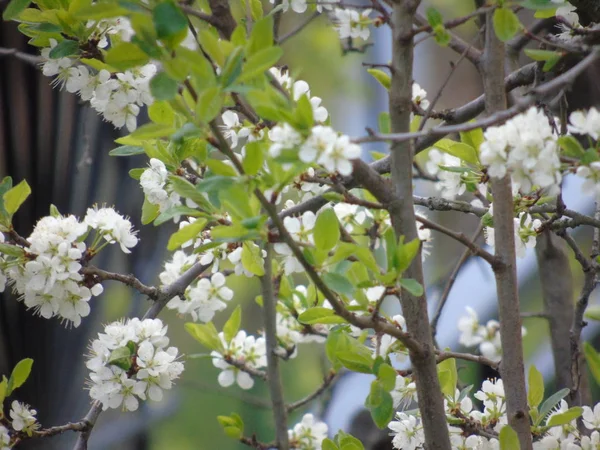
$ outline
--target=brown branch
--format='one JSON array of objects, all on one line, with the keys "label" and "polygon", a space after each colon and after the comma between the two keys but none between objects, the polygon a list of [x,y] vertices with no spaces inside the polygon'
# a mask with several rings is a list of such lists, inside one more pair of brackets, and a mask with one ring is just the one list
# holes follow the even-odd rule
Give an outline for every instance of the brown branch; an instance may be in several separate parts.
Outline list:
[{"label": "brown branch", "polygon": [[[525,382],[525,374],[522,343],[520,310],[516,269],[516,261],[514,227],[514,209],[510,174],[501,179],[492,179],[492,189],[494,200],[494,218],[495,256],[502,263],[493,266],[496,282],[503,360],[501,367],[502,378],[506,386],[506,397],[508,422],[517,434],[522,450],[532,450],[532,440]],[[503,85],[505,66],[505,47],[495,34],[492,12],[486,13],[485,46],[481,72],[485,95],[486,116],[492,117],[506,114],[507,99]],[[513,106],[523,108],[528,102],[527,98]],[[559,77],[545,85],[556,82]]]},{"label": "brown branch", "polygon": [[142,294],[145,295],[154,300],[158,297],[159,291],[156,287],[145,285],[132,274],[126,275],[105,271],[94,266],[86,266],[81,269],[82,274],[92,278],[94,281],[98,282],[108,280],[118,281],[135,289]]},{"label": "brown branch", "polygon": [[44,58],[19,51],[13,48],[0,48],[0,57],[13,57],[26,63],[33,66],[38,66],[45,62]]},{"label": "brown branch", "polygon": [[448,351],[441,351],[437,350],[436,352],[438,365],[442,361],[453,358],[478,363],[489,367],[498,372],[500,367],[500,362],[497,362],[485,357],[468,353],[463,353]]}]

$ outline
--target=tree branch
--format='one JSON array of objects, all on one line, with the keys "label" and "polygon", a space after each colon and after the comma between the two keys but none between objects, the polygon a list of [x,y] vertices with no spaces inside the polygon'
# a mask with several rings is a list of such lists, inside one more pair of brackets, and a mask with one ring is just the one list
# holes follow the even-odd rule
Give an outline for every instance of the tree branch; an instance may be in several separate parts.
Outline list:
[{"label": "tree branch", "polygon": [[262,293],[265,329],[266,345],[267,368],[272,406],[275,425],[277,448],[281,450],[289,450],[287,418],[287,411],[283,394],[283,389],[279,367],[280,361],[276,353],[278,347],[277,330],[277,316],[276,307],[277,303],[273,291],[272,268],[272,244],[266,243],[266,256],[264,260],[264,274],[260,279]]},{"label": "tree branch", "polygon": [[[532,450],[532,440],[525,382],[520,311],[516,270],[516,262],[514,228],[514,209],[510,174],[501,179],[492,179],[494,214],[495,255],[503,263],[494,267],[497,293],[503,361],[501,367],[502,378],[505,384],[508,422],[518,435],[522,450]],[[507,103],[503,81],[505,66],[505,47],[495,34],[492,12],[488,12],[486,16],[485,47],[481,73],[485,94],[486,116],[492,117],[504,114]]]}]

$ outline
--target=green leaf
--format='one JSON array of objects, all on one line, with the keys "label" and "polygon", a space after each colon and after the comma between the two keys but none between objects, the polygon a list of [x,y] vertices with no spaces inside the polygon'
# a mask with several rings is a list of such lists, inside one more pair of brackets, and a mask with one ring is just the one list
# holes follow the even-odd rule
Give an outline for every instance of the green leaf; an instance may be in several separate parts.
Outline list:
[{"label": "green leaf", "polygon": [[128,14],[128,10],[115,3],[95,3],[88,6],[80,8],[74,13],[74,17],[81,20],[98,20],[122,16]]},{"label": "green leaf", "polygon": [[25,252],[24,249],[18,246],[1,243],[0,244],[0,254],[2,254],[15,257],[23,257]]},{"label": "green leaf", "polygon": [[508,425],[506,425],[500,430],[499,437],[500,450],[520,450],[520,444],[517,433]]},{"label": "green leaf", "polygon": [[252,204],[248,198],[248,193],[242,184],[233,184],[227,190],[219,192],[219,198],[227,210],[232,216],[234,218],[241,220],[255,217],[255,212],[252,208]]},{"label": "green leaf", "polygon": [[517,32],[521,29],[521,24],[515,13],[509,8],[501,7],[503,8],[498,8],[494,11],[493,22],[496,35],[501,41],[505,42],[513,38]]},{"label": "green leaf", "polygon": [[363,444],[355,437],[349,434],[339,430],[335,437],[335,441],[339,446],[339,450],[364,450]]},{"label": "green leaf", "polygon": [[[441,389],[443,394],[447,397],[454,399],[458,378],[456,366],[456,362],[454,358],[450,358],[445,360],[438,364],[438,375],[440,379]],[[441,375],[444,373],[446,375]]]},{"label": "green leaf", "polygon": [[7,384],[6,392],[6,396],[10,396],[13,391],[23,385],[29,377],[33,363],[33,359],[27,358],[18,362],[13,369]]},{"label": "green leaf", "polygon": [[545,61],[543,68],[544,73],[551,70],[562,57],[564,53],[558,52],[545,50],[533,49],[524,49],[525,53],[534,60],[539,61]]},{"label": "green leaf", "polygon": [[559,426],[568,424],[581,416],[583,412],[583,407],[571,407],[565,412],[552,415],[549,420],[547,424],[548,428],[549,427]]},{"label": "green leaf", "polygon": [[420,297],[424,294],[424,290],[422,285],[417,281],[413,279],[408,279],[402,278],[398,280],[400,286],[414,296]]},{"label": "green leaf", "polygon": [[132,352],[130,348],[126,346],[120,347],[112,351],[107,362],[109,365],[113,365],[127,371],[132,367],[133,361],[133,356]]},{"label": "green leaf", "polygon": [[29,6],[31,0],[11,0],[6,7],[2,15],[3,20],[8,21],[15,19],[19,14]]},{"label": "green leaf", "polygon": [[202,206],[203,208],[211,210],[212,207],[205,197],[201,190],[188,181],[183,178],[173,175],[169,175],[169,182],[174,191],[182,197],[187,198],[191,200],[195,203]]},{"label": "green leaf", "polygon": [[458,158],[465,162],[477,165],[479,162],[478,154],[475,148],[465,142],[459,142],[453,141],[449,139],[441,139],[434,144],[433,147]]},{"label": "green leaf", "polygon": [[341,351],[336,354],[337,358],[342,362],[343,366],[355,372],[368,374],[372,374],[373,366],[373,360],[369,353],[368,355],[352,352],[354,351]]},{"label": "green leaf", "polygon": [[153,225],[158,226],[170,220],[176,216],[185,216],[198,217],[202,213],[196,209],[191,208],[184,206],[174,206],[160,213],[158,217],[154,220]]},{"label": "green leaf", "polygon": [[142,212],[141,221],[143,225],[147,225],[157,218],[160,212],[159,209],[160,209],[159,205],[150,203],[145,196],[142,208]]},{"label": "green leaf", "polygon": [[335,273],[331,272],[325,274],[322,278],[326,285],[331,289],[337,293],[342,294],[347,296],[351,296],[354,292],[355,288],[351,282],[347,278],[342,275]]},{"label": "green leaf", "polygon": [[537,407],[542,401],[544,397],[544,380],[542,375],[537,369],[534,365],[531,365],[528,376],[528,380],[529,390],[527,398],[528,404],[531,408]]},{"label": "green leaf", "polygon": [[592,320],[600,321],[600,306],[596,305],[597,306],[591,306],[586,309],[584,316],[586,318]]},{"label": "green leaf", "polygon": [[256,175],[262,167],[264,163],[265,151],[264,153],[262,142],[255,141],[253,142],[247,142],[245,146],[245,156],[242,163],[244,170],[247,175]]},{"label": "green leaf", "polygon": [[394,368],[386,363],[382,363],[379,367],[377,375],[378,379],[381,383],[383,388],[388,392],[392,391],[395,387],[396,381],[398,374]]},{"label": "green leaf", "polygon": [[259,246],[253,243],[249,242],[244,242],[242,252],[241,259],[243,267],[247,270],[255,275],[259,276],[263,276],[265,274],[264,265],[264,261],[262,256],[262,252]]},{"label": "green leaf", "polygon": [[216,351],[223,354],[225,350],[217,331],[213,323],[210,322],[206,324],[186,323],[184,326],[187,332],[195,339],[207,348],[207,349]]},{"label": "green leaf", "polygon": [[558,138],[557,142],[563,151],[566,157],[567,156],[575,158],[582,158],[585,154],[585,150],[582,146],[580,142],[574,137],[569,135],[565,135]]},{"label": "green leaf", "polygon": [[265,49],[273,46],[274,39],[273,34],[273,16],[269,16],[255,22],[252,29],[247,46],[247,53],[249,57]]},{"label": "green leaf", "polygon": [[381,382],[374,380],[371,384],[370,392],[365,402],[365,407],[370,410],[374,422],[378,428],[383,429],[389,424],[393,417],[394,411],[392,396],[384,388]]},{"label": "green leaf", "polygon": [[317,248],[321,250],[328,251],[334,248],[340,239],[340,226],[336,214],[332,208],[327,208],[320,213],[317,217],[313,232],[314,241]]},{"label": "green leaf", "polygon": [[194,239],[201,233],[205,226],[208,220],[199,217],[196,221],[185,226],[172,234],[168,242],[167,249],[172,251],[178,248],[183,244],[190,240]]},{"label": "green leaf", "polygon": [[111,66],[119,70],[125,70],[146,64],[149,60],[149,56],[145,53],[136,45],[130,42],[123,42],[118,44],[107,51],[105,58],[105,62]]},{"label": "green leaf", "polygon": [[196,107],[196,115],[198,120],[202,123],[208,123],[217,116],[220,112],[223,104],[223,100],[221,90],[217,85],[213,87],[210,87],[202,91],[198,96]]},{"label": "green leaf", "polygon": [[391,78],[388,74],[381,70],[371,68],[366,71],[371,75],[387,90],[389,90],[391,85]]},{"label": "green leaf", "polygon": [[230,317],[225,324],[223,328],[224,337],[226,342],[230,342],[236,335],[239,329],[241,322],[241,317],[242,311],[240,305],[237,305]]},{"label": "green leaf", "polygon": [[570,390],[568,388],[564,388],[557,392],[544,401],[539,410],[539,414],[538,423],[557,405],[569,394]]},{"label": "green leaf", "polygon": [[157,36],[161,40],[171,46],[175,45],[185,38],[187,34],[188,24],[187,18],[183,12],[173,2],[168,1],[157,4],[152,13],[152,17]]},{"label": "green leaf", "polygon": [[327,438],[323,440],[321,444],[321,449],[324,450],[340,450],[340,449],[331,439]]},{"label": "green leaf", "polygon": [[244,424],[241,418],[238,414],[234,413],[230,416],[217,416],[217,419],[221,426],[222,426],[225,433],[228,437],[238,440],[243,436]]},{"label": "green leaf", "polygon": [[404,272],[410,265],[420,249],[421,241],[417,238],[407,243],[403,243],[404,239],[402,236],[397,243],[395,262],[394,266],[399,273]]},{"label": "green leaf", "polygon": [[129,137],[138,140],[143,140],[152,139],[169,136],[175,131],[175,127],[161,124],[152,123],[148,123],[143,125],[130,134]]},{"label": "green leaf", "polygon": [[3,375],[2,377],[2,381],[0,383],[0,405],[2,405],[7,395],[8,386],[8,382],[7,378]]},{"label": "green leaf", "polygon": [[244,56],[243,47],[238,47],[234,49],[226,60],[221,73],[220,78],[221,85],[225,88],[233,84],[241,73]]},{"label": "green leaf", "polygon": [[433,7],[429,7],[426,11],[426,16],[428,24],[433,28],[434,28],[439,25],[443,25],[443,17],[441,13],[435,8]]},{"label": "green leaf", "polygon": [[538,11],[539,10],[556,9],[557,6],[561,6],[550,0],[522,0],[519,2],[519,6]]},{"label": "green leaf", "polygon": [[165,72],[160,71],[150,80],[150,87],[151,93],[156,100],[170,100],[176,97],[178,90],[178,83],[173,79]]},{"label": "green leaf", "polygon": [[238,82],[244,82],[264,73],[267,70],[276,64],[283,54],[283,49],[280,47],[270,47],[259,51],[248,58],[242,69],[242,72],[238,79]]},{"label": "green leaf", "polygon": [[57,44],[49,53],[49,57],[52,59],[57,59],[74,55],[79,53],[79,44],[77,41],[66,39]]},{"label": "green leaf", "polygon": [[477,165],[478,159],[477,153],[478,154],[480,146],[484,141],[484,136],[483,131],[480,127],[476,129],[464,132],[460,132],[461,142],[469,146],[475,150],[474,156],[470,151],[468,155],[464,155],[467,159],[464,160]]},{"label": "green leaf", "polygon": [[328,308],[322,307],[313,307],[306,310],[299,315],[298,322],[310,325],[315,324],[336,324],[347,323],[346,320],[341,317],[336,315],[334,311]]},{"label": "green leaf", "polygon": [[109,154],[111,156],[131,156],[145,153],[143,147],[139,146],[128,145],[124,145],[116,148],[110,151]]},{"label": "green leaf", "polygon": [[4,193],[3,197],[4,201],[4,207],[8,214],[12,216],[13,214],[17,212],[20,207],[28,197],[31,193],[31,189],[26,180],[22,180],[19,184],[13,187]]}]

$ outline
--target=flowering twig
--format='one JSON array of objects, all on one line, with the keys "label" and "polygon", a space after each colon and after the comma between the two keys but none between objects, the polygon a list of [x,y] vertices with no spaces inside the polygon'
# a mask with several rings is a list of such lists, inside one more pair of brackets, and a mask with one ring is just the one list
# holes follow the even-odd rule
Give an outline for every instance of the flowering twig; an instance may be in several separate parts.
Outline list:
[{"label": "flowering twig", "polygon": [[[517,278],[514,227],[514,206],[510,174],[500,179],[492,178],[492,190],[494,194],[494,234],[495,242],[504,244],[495,246],[495,256],[501,263],[493,266],[496,284],[500,322],[500,332],[504,361],[501,368],[502,379],[506,385],[506,398],[508,422],[517,434],[522,450],[532,450],[529,412],[525,382],[520,313]],[[534,96],[524,98],[522,102],[518,102],[513,108],[505,109],[507,105],[506,93],[502,85],[505,66],[505,46],[496,35],[492,13],[486,13],[485,46],[481,72],[485,95],[486,116],[493,118],[504,114],[523,103],[528,103]],[[583,61],[596,60],[594,53]],[[546,87],[557,81],[559,77],[546,84]],[[579,66],[585,65],[582,60]]]},{"label": "flowering twig", "polygon": [[[154,299],[154,302],[143,317],[143,319],[152,319],[157,317],[169,300],[178,295],[183,295],[186,289],[199,275],[210,267],[210,264],[206,265],[196,263],[171,284],[158,290],[158,293]],[[102,411],[102,406],[100,402],[94,401],[86,416],[81,420],[89,425],[80,435],[75,444],[72,450],[87,450],[87,444],[92,430],[98,418]]]},{"label": "flowering twig", "polygon": [[57,435],[69,431],[75,431],[79,432],[86,431],[90,426],[89,422],[83,421],[79,421],[81,422],[69,423],[64,425],[56,426],[45,429],[37,430],[32,432],[32,438],[45,437],[49,437]]},{"label": "flowering twig", "polygon": [[0,48],[0,57],[10,56],[36,67],[43,63],[43,58],[33,55],[19,51],[13,48]]}]

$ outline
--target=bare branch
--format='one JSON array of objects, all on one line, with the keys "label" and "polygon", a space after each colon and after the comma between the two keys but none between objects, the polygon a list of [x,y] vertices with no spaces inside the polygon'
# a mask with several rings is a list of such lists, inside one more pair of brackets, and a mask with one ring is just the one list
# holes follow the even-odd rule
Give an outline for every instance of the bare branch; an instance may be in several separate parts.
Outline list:
[{"label": "bare branch", "polygon": [[86,276],[90,277],[97,282],[108,280],[118,281],[135,289],[142,294],[145,295],[154,300],[158,297],[159,291],[156,287],[145,285],[132,274],[126,275],[105,271],[94,266],[86,266],[81,269],[81,272]]},{"label": "bare branch", "polygon": [[339,373],[332,370],[325,376],[322,384],[313,392],[307,396],[293,403],[287,405],[286,408],[288,413],[293,411],[309,403],[320,396],[324,392],[331,386],[338,377]]}]

